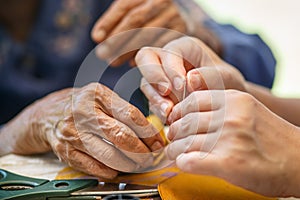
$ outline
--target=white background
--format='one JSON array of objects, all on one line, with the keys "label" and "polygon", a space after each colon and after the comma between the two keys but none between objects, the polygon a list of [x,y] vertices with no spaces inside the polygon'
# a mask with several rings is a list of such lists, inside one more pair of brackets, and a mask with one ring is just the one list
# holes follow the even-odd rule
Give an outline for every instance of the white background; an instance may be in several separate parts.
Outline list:
[{"label": "white background", "polygon": [[277,59],[277,68],[274,86],[272,90],[274,94],[285,97],[300,97],[300,68],[299,64],[300,58],[300,0],[198,0],[196,1],[216,20],[223,23],[230,23],[242,30],[249,33],[258,33],[271,48]]}]

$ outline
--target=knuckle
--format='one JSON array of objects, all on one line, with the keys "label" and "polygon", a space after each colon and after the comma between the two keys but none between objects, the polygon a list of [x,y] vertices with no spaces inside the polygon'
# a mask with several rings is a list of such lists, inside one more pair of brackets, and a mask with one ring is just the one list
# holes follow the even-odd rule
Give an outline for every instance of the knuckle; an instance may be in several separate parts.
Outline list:
[{"label": "knuckle", "polygon": [[193,172],[196,164],[196,159],[188,158],[190,159],[186,159],[186,162],[184,167],[184,171]]},{"label": "knuckle", "polygon": [[110,160],[114,159],[115,156],[117,156],[115,150],[114,152],[113,148],[108,147],[104,147],[101,152],[101,158],[104,160]]},{"label": "knuckle", "polygon": [[52,147],[52,148],[54,152],[61,161],[66,162],[66,148],[65,144],[63,144],[59,142],[55,144]]},{"label": "knuckle", "polygon": [[189,126],[191,125],[193,120],[195,120],[195,116],[194,113],[190,113],[188,114],[184,117],[182,119],[180,123],[180,130],[184,133],[189,133],[191,128],[196,128],[194,127]]},{"label": "knuckle", "polygon": [[195,91],[193,92],[186,98],[184,103],[187,105],[185,107],[189,108],[193,108],[197,106],[198,106],[199,109],[199,105],[198,101],[201,99],[203,99],[202,94],[203,96],[203,91]]},{"label": "knuckle", "polygon": [[176,122],[174,123],[169,126],[168,135],[167,135],[169,139],[171,139],[172,140],[176,134],[176,130],[178,130],[177,127],[177,123]]},{"label": "knuckle", "polygon": [[140,49],[137,53],[135,57],[135,61],[137,64],[138,65],[142,64],[139,62],[141,62],[143,57],[149,52],[149,48],[151,47],[144,47]]},{"label": "knuckle", "polygon": [[238,128],[243,125],[245,120],[246,122],[246,120],[240,117],[234,116],[232,117],[226,117],[224,124],[224,127],[227,128],[231,129]]},{"label": "knuckle", "polygon": [[97,90],[99,90],[100,84],[95,82],[92,83],[89,83],[89,84],[81,88],[81,89],[78,94],[77,92],[76,95],[78,97],[82,97],[78,99],[80,100],[85,99],[85,100],[90,99],[91,99]]},{"label": "knuckle", "polygon": [[181,141],[183,142],[180,142],[184,148],[184,152],[189,152],[191,149],[194,142],[196,141],[197,137],[196,135],[190,135],[188,136]]},{"label": "knuckle", "polygon": [[235,90],[229,89],[231,90],[227,90],[227,97],[231,100],[229,101],[234,101],[236,103],[240,102],[247,103],[253,103],[254,101],[254,97],[248,93],[243,92],[236,90]]},{"label": "knuckle", "polygon": [[58,131],[56,131],[56,137],[58,140],[62,140],[66,141],[76,136],[75,126],[73,122],[73,118],[74,117],[70,116],[66,118],[65,118],[63,122],[59,122],[57,127]]},{"label": "knuckle", "polygon": [[86,86],[83,88],[94,89],[96,88],[99,87],[100,84],[96,82],[91,82],[93,83],[90,83]]},{"label": "knuckle", "polygon": [[110,6],[113,7],[117,7],[117,8],[119,11],[120,12],[126,11],[130,9],[132,5],[131,4],[126,2],[125,4],[124,1],[118,0],[119,1],[114,1],[112,5]]},{"label": "knuckle", "polygon": [[144,23],[146,19],[145,14],[143,10],[137,10],[139,11],[135,11],[128,14],[128,17],[126,21],[125,19],[126,23],[125,21],[126,26],[128,26],[132,28],[134,27],[136,28],[141,27]]},{"label": "knuckle", "polygon": [[223,80],[224,83],[226,83],[226,82],[231,80],[235,80],[236,77],[233,75],[236,75],[229,70],[232,68],[223,67],[222,63],[221,66],[217,66],[216,69],[221,76]]},{"label": "knuckle", "polygon": [[[115,145],[119,148],[121,148],[124,150],[129,150],[135,145],[137,137],[134,137],[134,133],[127,127],[126,126],[122,127],[118,125],[117,125],[109,127],[109,130],[105,131],[107,136],[108,141],[109,141]],[[108,154],[104,156],[109,156],[108,153],[109,150],[111,154],[111,149],[107,149],[103,152]]]},{"label": "knuckle", "polygon": [[187,99],[187,101],[185,103],[185,107],[188,108],[192,108],[196,106],[197,106],[197,99],[199,99],[199,94],[198,92],[194,92],[191,94],[191,98]]},{"label": "knuckle", "polygon": [[240,155],[239,152],[229,152],[229,154],[223,157],[222,162],[227,164],[229,165],[228,168],[233,169],[240,169],[244,167],[244,165],[247,165],[247,159],[245,159],[245,157]]},{"label": "knuckle", "polygon": [[137,108],[132,105],[129,105],[128,111],[125,114],[125,119],[129,119],[135,124],[133,125],[141,126],[145,126],[149,123],[148,122],[142,114]]}]

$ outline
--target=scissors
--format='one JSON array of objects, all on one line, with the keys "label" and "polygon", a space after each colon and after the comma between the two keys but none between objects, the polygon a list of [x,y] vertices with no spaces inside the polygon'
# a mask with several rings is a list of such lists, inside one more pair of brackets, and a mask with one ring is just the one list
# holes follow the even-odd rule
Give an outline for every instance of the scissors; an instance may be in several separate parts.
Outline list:
[{"label": "scissors", "polygon": [[157,188],[148,186],[120,183],[111,183],[99,182],[95,179],[82,179],[60,180],[52,180],[32,178],[15,174],[6,170],[0,169],[0,200],[26,200],[30,199],[35,200],[102,200],[111,200],[115,199],[122,200],[138,200],[147,198],[151,198],[159,200],[160,198]]}]

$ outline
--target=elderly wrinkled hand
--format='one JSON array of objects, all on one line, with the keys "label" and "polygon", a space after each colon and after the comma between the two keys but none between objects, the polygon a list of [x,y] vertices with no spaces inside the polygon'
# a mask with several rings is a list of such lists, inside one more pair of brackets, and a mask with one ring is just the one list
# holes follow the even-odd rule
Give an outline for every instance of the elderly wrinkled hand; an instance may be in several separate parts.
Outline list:
[{"label": "elderly wrinkled hand", "polygon": [[[104,42],[98,47],[96,52],[99,57],[110,62],[113,61],[111,65],[118,66],[135,55],[137,48],[147,45],[161,46],[167,42],[175,38],[178,34],[169,32],[161,33],[162,30],[158,30],[151,33],[147,30],[144,31],[137,28],[153,27],[166,28],[178,31],[184,33],[186,32],[186,26],[184,21],[179,12],[178,8],[172,0],[136,0],[134,1],[120,0],[118,1],[114,1],[110,7],[97,22],[94,27],[92,33],[92,37],[96,43]],[[111,37],[117,34],[125,31],[137,29],[133,33],[128,32],[125,36]]]},{"label": "elderly wrinkled hand", "polygon": [[169,43],[162,48],[146,47],[141,49],[138,53],[135,59],[138,66],[143,76],[141,83],[141,89],[149,100],[150,109],[163,120],[165,121],[173,106],[194,91],[212,89],[237,89],[245,92],[245,80],[239,71],[222,60],[210,49],[202,42],[196,38],[186,37],[182,37]]},{"label": "elderly wrinkled hand", "polygon": [[[132,1],[122,0],[114,1],[107,11],[99,19],[96,23],[91,34],[94,41],[102,44],[98,46],[96,53],[99,57],[110,62],[112,66],[117,66],[128,60],[133,58],[139,48],[146,46],[154,46],[161,47],[168,42],[185,34],[197,36],[212,46],[216,46],[217,40],[210,31],[203,26],[203,22],[207,17],[203,12],[201,8],[193,1],[171,0],[136,0]],[[200,8],[199,12],[196,8]],[[161,29],[155,29],[154,27],[159,28]]]},{"label": "elderly wrinkled hand", "polygon": [[102,85],[97,83],[93,83],[81,88],[72,88],[59,91],[51,94],[29,106],[20,114],[5,126],[1,131],[2,142],[6,141],[6,150],[0,147],[0,154],[7,153],[28,154],[45,152],[52,149],[59,158],[71,166],[79,170],[98,177],[111,178],[115,177],[119,171],[126,172],[137,171],[147,167],[151,166],[154,158],[151,152],[158,150],[163,146],[163,142],[157,130],[152,126],[138,109],[122,99],[109,89]]}]

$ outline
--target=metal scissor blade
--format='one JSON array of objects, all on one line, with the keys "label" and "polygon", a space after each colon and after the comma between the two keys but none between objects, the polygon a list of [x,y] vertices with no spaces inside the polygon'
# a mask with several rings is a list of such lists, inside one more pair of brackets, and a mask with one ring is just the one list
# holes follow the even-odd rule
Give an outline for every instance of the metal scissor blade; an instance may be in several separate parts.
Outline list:
[{"label": "metal scissor blade", "polygon": [[129,194],[137,197],[154,196],[159,195],[158,192],[157,188],[154,186],[148,186],[132,184],[120,183],[112,183],[98,182],[100,183],[96,186],[89,187],[81,190],[76,191],[71,193],[72,196],[103,196],[110,195],[125,194]]}]

